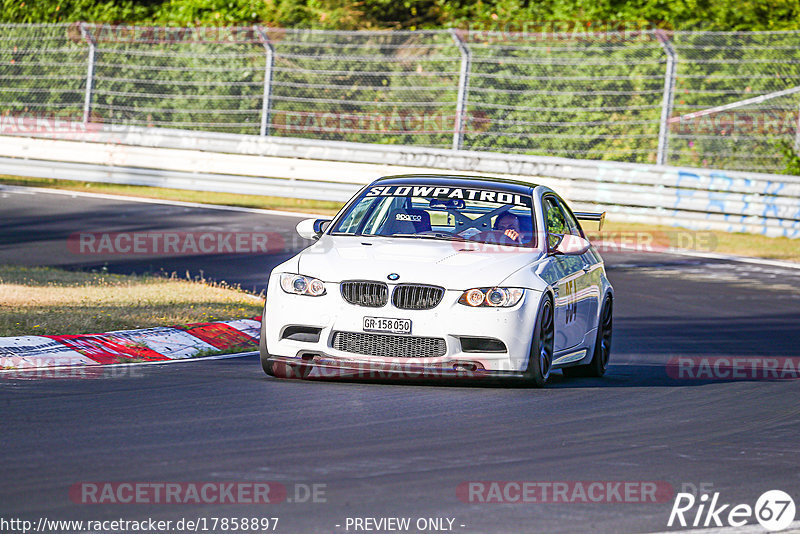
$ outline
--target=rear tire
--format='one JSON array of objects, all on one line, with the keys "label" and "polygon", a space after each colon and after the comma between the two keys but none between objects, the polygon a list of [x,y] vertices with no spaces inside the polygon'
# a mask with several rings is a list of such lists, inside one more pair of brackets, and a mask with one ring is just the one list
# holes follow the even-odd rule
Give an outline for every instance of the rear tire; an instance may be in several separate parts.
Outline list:
[{"label": "rear tire", "polygon": [[602,377],[606,372],[610,356],[612,335],[613,331],[613,301],[611,296],[607,296],[604,302],[597,328],[597,336],[594,349],[594,353],[591,362],[588,364],[564,368],[562,371],[566,377]]},{"label": "rear tire", "polygon": [[531,387],[543,387],[549,378],[552,367],[554,344],[554,309],[552,297],[545,293],[540,303],[533,331],[531,345],[527,367],[523,374],[523,378]]}]

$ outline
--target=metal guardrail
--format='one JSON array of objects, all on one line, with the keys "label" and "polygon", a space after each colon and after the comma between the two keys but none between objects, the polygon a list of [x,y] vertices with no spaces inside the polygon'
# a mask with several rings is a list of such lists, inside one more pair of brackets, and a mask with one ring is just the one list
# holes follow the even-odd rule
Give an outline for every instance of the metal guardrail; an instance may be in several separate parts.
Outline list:
[{"label": "metal guardrail", "polygon": [[370,144],[135,127],[96,126],[91,131],[79,123],[60,132],[29,132],[25,135],[0,136],[0,173],[34,176],[302,198],[344,201],[363,184],[386,174],[432,172],[504,176],[552,186],[581,209],[605,209],[616,219],[708,229],[757,233],[773,236],[800,237],[800,177],[601,161]]},{"label": "metal guardrail", "polygon": [[96,164],[58,162],[9,158],[0,158],[0,173],[9,175],[48,178],[55,176],[68,180],[134,185],[193,190],[320,200],[347,201],[358,188],[350,185],[303,181],[303,187],[298,187],[295,181],[286,179],[250,178],[242,176],[175,171],[144,169],[129,167],[112,167]]}]

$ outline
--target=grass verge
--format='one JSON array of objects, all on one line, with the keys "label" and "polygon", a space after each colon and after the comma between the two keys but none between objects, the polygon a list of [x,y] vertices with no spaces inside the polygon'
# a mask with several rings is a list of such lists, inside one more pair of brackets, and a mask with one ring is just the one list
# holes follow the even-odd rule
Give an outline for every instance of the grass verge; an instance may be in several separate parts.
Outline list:
[{"label": "grass verge", "polygon": [[[256,208],[334,215],[343,204],[330,201],[320,201],[249,195],[169,189],[160,188],[34,178],[0,176],[0,184],[16,185],[133,196]],[[717,231],[703,231],[694,243],[699,251],[800,262],[800,239],[772,238],[754,234],[732,233]],[[677,227],[651,225],[607,220],[604,229],[604,233],[651,233],[658,237],[654,240],[660,244],[681,244],[672,241],[680,239]]]},{"label": "grass verge", "polygon": [[118,275],[105,272],[74,272],[51,268],[10,266],[0,265],[0,336],[48,334],[81,334],[223,320],[261,315],[262,307],[258,300],[239,289],[222,285],[213,285],[201,280],[188,280],[175,277]]},{"label": "grass verge", "polygon": [[[702,252],[708,252],[796,262],[800,262],[800,239],[793,239],[782,237],[766,237],[762,235],[716,231],[692,231],[675,227],[643,224],[606,220],[602,232],[614,238],[614,234],[633,236],[640,235],[651,236],[654,242],[658,244]],[[591,229],[593,222],[587,225]]]}]

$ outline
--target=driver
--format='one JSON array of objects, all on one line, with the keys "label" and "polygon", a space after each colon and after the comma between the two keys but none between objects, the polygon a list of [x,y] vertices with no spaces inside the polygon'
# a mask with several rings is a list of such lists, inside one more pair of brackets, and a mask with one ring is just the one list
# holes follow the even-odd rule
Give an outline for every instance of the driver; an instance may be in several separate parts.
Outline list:
[{"label": "driver", "polygon": [[520,236],[520,222],[518,216],[507,211],[497,217],[493,228],[498,231],[502,231],[505,236],[513,240],[518,240]]}]

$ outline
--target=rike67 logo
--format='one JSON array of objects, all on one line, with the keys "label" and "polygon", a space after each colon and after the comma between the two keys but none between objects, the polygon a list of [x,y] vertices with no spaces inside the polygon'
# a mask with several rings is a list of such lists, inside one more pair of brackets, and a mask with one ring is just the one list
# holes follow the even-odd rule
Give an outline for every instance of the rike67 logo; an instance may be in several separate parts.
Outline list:
[{"label": "rike67 logo", "polygon": [[677,493],[668,522],[669,527],[676,526],[709,527],[713,526],[720,527],[726,525],[734,527],[741,527],[754,519],[764,528],[770,531],[779,531],[788,528],[794,520],[796,511],[795,504],[791,496],[782,490],[771,490],[762,494],[757,500],[754,507],[747,504],[739,504],[735,505],[720,502],[720,493],[716,492],[711,495],[705,493],[697,497],[690,493]]}]

